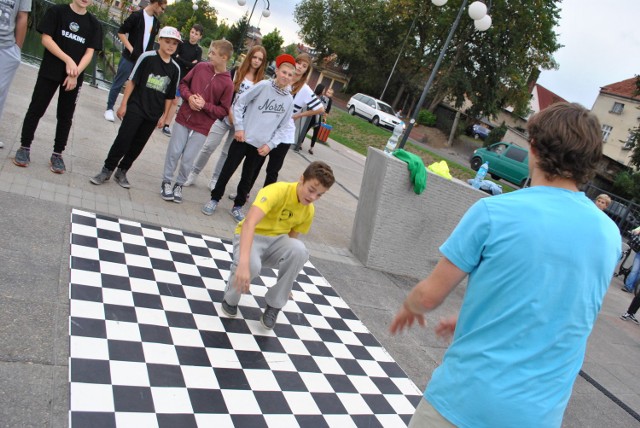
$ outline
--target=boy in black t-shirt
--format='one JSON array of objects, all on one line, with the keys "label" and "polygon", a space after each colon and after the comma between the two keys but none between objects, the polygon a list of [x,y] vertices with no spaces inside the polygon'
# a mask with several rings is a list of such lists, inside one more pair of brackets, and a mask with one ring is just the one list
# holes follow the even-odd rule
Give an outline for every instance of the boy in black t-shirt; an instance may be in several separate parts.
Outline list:
[{"label": "boy in black t-shirt", "polygon": [[181,40],[181,36],[178,30],[173,27],[163,27],[159,33],[159,51],[149,51],[144,53],[138,58],[124,92],[122,103],[116,114],[122,121],[118,134],[110,150],[100,173],[90,179],[91,183],[99,185],[110,179],[113,172],[117,168],[114,178],[117,183],[124,188],[130,188],[126,174],[143,149],[155,128],[161,128],[164,124],[164,118],[176,94],[176,88],[180,79],[180,68],[171,56],[176,50]]},{"label": "boy in black t-shirt", "polygon": [[98,20],[86,10],[93,0],[74,0],[68,5],[54,5],[49,8],[36,29],[42,34],[42,43],[45,49],[31,101],[23,123],[21,138],[21,146],[17,151],[13,161],[17,166],[26,167],[30,162],[30,149],[39,121],[44,114],[55,92],[59,89],[59,95],[57,109],[57,122],[53,153],[50,160],[52,173],[65,173],[65,167],[61,154],[66,146],[79,91],[83,81],[83,72],[92,60],[94,50],[102,50],[102,28]]}]

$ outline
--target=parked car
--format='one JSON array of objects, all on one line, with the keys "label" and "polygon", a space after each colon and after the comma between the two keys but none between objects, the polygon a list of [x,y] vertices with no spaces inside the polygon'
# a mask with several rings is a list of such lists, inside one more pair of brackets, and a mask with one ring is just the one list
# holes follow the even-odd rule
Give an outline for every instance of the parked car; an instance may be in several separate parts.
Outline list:
[{"label": "parked car", "polygon": [[488,136],[490,132],[490,130],[486,127],[482,125],[478,124],[475,124],[467,128],[467,134],[475,138],[476,139],[480,139],[485,140]]},{"label": "parked car", "polygon": [[623,203],[614,200],[604,211],[618,226],[623,235],[627,236],[630,230],[637,228],[640,224],[640,219],[635,215],[633,210],[628,206]]},{"label": "parked car", "polygon": [[477,171],[484,162],[489,162],[489,173],[493,179],[503,179],[524,188],[527,183],[527,179],[529,175],[528,158],[528,152],[526,149],[511,143],[503,142],[499,142],[493,144],[488,147],[475,150],[470,159],[470,165],[472,169]]},{"label": "parked car", "polygon": [[398,124],[401,123],[401,119],[397,117],[391,106],[380,100],[364,94],[358,93],[351,97],[347,104],[347,109],[350,115],[358,115],[368,120],[373,124],[377,126],[381,126],[392,129]]}]

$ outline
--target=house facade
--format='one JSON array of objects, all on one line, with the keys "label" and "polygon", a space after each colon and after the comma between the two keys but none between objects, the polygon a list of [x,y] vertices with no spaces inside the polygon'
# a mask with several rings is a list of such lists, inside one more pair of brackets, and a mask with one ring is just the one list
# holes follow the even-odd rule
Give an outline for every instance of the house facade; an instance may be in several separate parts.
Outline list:
[{"label": "house facade", "polygon": [[636,94],[637,89],[635,77],[603,86],[598,95],[591,110],[598,118],[601,124],[603,141],[603,155],[623,165],[629,165],[632,145],[631,130],[637,127],[640,123],[640,96]]}]

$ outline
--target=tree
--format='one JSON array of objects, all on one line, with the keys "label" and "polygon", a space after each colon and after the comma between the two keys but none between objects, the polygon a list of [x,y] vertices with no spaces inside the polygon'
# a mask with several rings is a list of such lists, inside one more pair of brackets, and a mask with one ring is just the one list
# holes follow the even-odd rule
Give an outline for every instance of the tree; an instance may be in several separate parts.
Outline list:
[{"label": "tree", "polygon": [[241,39],[247,35],[248,23],[248,15],[246,12],[242,17],[232,25],[227,34],[227,40],[231,42],[237,54],[244,49],[244,40]]},{"label": "tree", "polygon": [[198,9],[194,11],[193,7],[194,3],[190,1],[180,1],[167,6],[163,18],[163,25],[172,26],[180,30],[184,38],[188,38],[190,30],[193,24],[198,23],[204,27],[203,38],[210,38],[216,36],[218,32],[217,19],[217,11],[205,0],[200,0],[195,3]]},{"label": "tree", "polygon": [[[630,142],[632,145],[630,163],[633,166],[637,169],[640,168],[640,124],[634,128],[630,130],[631,137]],[[639,97],[640,93],[640,75],[636,75],[636,89],[634,95]]]},{"label": "tree", "polygon": [[294,43],[292,43],[284,47],[284,53],[286,53],[295,57],[297,54],[297,45]]},{"label": "tree", "polygon": [[282,45],[284,42],[284,40],[277,28],[271,32],[263,37],[262,41],[262,45],[267,52],[267,64],[274,60],[282,51]]}]

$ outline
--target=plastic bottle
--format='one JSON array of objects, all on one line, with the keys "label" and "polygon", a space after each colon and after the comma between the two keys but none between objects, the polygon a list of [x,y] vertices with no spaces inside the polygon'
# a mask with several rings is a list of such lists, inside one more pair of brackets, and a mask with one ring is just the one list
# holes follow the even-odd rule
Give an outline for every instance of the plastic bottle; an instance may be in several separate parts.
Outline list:
[{"label": "plastic bottle", "polygon": [[483,181],[488,171],[489,166],[489,162],[484,162],[479,168],[475,177],[473,180],[472,185],[473,188],[479,189],[482,181]]},{"label": "plastic bottle", "polygon": [[394,127],[392,136],[389,138],[387,143],[384,149],[384,151],[387,156],[391,156],[396,147],[398,140],[402,134],[404,126],[404,122],[400,122]]}]

